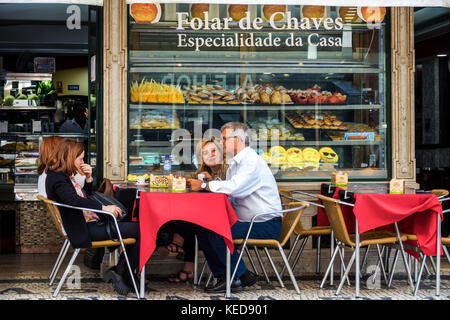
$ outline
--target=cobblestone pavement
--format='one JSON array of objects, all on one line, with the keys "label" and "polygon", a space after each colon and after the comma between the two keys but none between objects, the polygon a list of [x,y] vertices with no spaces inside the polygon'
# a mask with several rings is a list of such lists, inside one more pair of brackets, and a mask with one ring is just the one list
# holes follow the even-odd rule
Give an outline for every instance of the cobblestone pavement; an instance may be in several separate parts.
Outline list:
[{"label": "cobblestone pavement", "polygon": [[[0,300],[136,300],[135,294],[131,291],[126,298],[116,294],[111,285],[103,282],[98,271],[90,269],[80,263],[81,279],[80,283],[70,280],[64,284],[57,298],[52,298],[53,291],[56,287],[57,282],[50,288],[47,278],[51,268],[51,263],[28,261],[25,267],[22,262],[0,258]],[[281,288],[278,282],[274,278],[269,285],[262,277],[255,285],[240,292],[232,293],[231,300],[355,300],[355,289],[352,276],[352,285],[345,284],[339,296],[334,295],[340,278],[336,275],[334,286],[326,285],[324,289],[319,288],[321,280],[321,276],[296,276],[301,292],[300,296],[296,293],[288,277],[284,278],[286,288]],[[442,277],[440,297],[436,297],[434,276],[422,280],[418,296],[412,296],[411,288],[404,277],[394,278],[392,287],[388,290],[383,282],[377,288],[371,289],[373,286],[366,276],[361,280],[361,291],[359,300],[450,300],[450,276],[445,273]],[[168,282],[166,278],[151,276],[148,276],[151,290],[145,294],[145,299],[152,300],[226,300],[223,294],[207,294],[202,287],[196,287],[189,283],[175,284]],[[54,261],[52,257],[48,261]]]}]

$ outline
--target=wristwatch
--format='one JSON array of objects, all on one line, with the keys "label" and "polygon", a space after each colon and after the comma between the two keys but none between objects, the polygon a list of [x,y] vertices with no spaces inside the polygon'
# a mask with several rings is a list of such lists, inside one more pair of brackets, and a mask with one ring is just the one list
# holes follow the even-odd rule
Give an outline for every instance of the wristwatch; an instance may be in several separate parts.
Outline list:
[{"label": "wristwatch", "polygon": [[206,182],[202,182],[201,187],[202,191],[203,190],[207,187],[207,183]]}]

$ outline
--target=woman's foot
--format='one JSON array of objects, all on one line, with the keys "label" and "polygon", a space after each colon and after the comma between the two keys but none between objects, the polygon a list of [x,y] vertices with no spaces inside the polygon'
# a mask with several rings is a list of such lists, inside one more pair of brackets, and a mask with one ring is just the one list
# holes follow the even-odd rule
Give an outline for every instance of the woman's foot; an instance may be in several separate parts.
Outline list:
[{"label": "woman's foot", "polygon": [[184,242],[184,238],[180,235],[177,233],[176,232],[173,236],[172,243],[167,246],[168,251],[172,253],[180,254],[184,253],[184,251],[182,247]]},{"label": "woman's foot", "polygon": [[103,277],[104,281],[108,283],[112,283],[114,289],[118,294],[126,296],[130,292],[130,288],[127,283],[127,282],[122,276],[116,267],[112,267],[104,273]]},{"label": "woman's foot", "polygon": [[180,283],[191,282],[193,279],[193,272],[184,270],[182,270],[178,272],[178,274],[174,277],[169,277],[169,282],[178,283],[182,282]]}]

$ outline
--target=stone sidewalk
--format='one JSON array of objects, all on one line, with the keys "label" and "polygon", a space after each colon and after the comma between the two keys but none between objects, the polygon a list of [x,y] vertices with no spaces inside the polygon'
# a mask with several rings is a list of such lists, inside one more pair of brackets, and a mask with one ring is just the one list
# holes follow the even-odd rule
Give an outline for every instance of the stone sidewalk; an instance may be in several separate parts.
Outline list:
[{"label": "stone sidewalk", "polygon": [[[0,300],[136,300],[135,294],[131,291],[127,297],[117,295],[112,288],[111,284],[104,283],[101,279],[99,271],[85,267],[82,258],[78,258],[76,262],[81,272],[81,282],[67,281],[56,298],[52,298],[53,291],[56,287],[56,283],[50,288],[47,277],[57,256],[52,254],[0,255]],[[334,286],[326,285],[324,289],[319,288],[322,277],[315,275],[300,275],[296,276],[301,292],[300,296],[296,293],[288,277],[284,277],[286,288],[281,288],[276,278],[272,277],[269,285],[261,276],[256,285],[237,293],[232,293],[231,300],[355,300],[354,278],[351,277],[352,285],[345,284],[339,296],[334,296],[339,280],[339,276],[335,275]],[[374,286],[366,274],[361,281],[361,296],[357,300],[446,300],[450,299],[450,277],[447,272],[442,275],[441,292],[439,297],[435,297],[435,287],[434,276],[423,279],[417,296],[412,296],[411,287],[407,285],[406,277],[399,276],[395,277],[391,288],[387,289],[384,282]],[[166,277],[147,275],[151,289],[144,298],[150,300],[226,300],[222,294],[206,294],[202,287],[197,287],[189,283],[175,284],[168,282]],[[449,267],[442,259],[443,270]]]}]

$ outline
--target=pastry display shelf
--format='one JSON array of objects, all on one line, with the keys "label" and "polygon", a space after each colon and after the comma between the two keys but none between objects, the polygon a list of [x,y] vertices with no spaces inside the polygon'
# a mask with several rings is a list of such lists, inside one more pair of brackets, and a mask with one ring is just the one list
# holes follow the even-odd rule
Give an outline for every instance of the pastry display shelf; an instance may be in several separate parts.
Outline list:
[{"label": "pastry display shelf", "polygon": [[[347,146],[370,145],[384,145],[384,142],[381,140],[376,140],[372,141],[366,140],[345,140],[323,141],[315,141],[293,140],[270,140],[259,141],[261,140],[251,141],[261,147],[264,145],[268,146],[273,144],[287,146],[294,146],[298,147],[309,146]],[[174,146],[183,141],[149,141],[135,140],[130,143],[130,147],[169,147]]]},{"label": "pastry display shelf", "polygon": [[130,110],[161,109],[167,110],[169,108],[177,110],[200,110],[223,111],[231,110],[242,111],[284,111],[297,110],[301,111],[316,110],[320,111],[325,110],[368,110],[383,109],[385,106],[378,104],[361,104],[357,105],[337,104],[310,105],[292,104],[269,105],[257,104],[208,104],[162,104],[136,104],[130,103],[129,106]]},{"label": "pastry display shelf", "polygon": [[56,110],[56,106],[52,107],[53,106],[0,106],[0,111],[6,111],[4,110],[15,111],[39,111],[52,110]]}]

